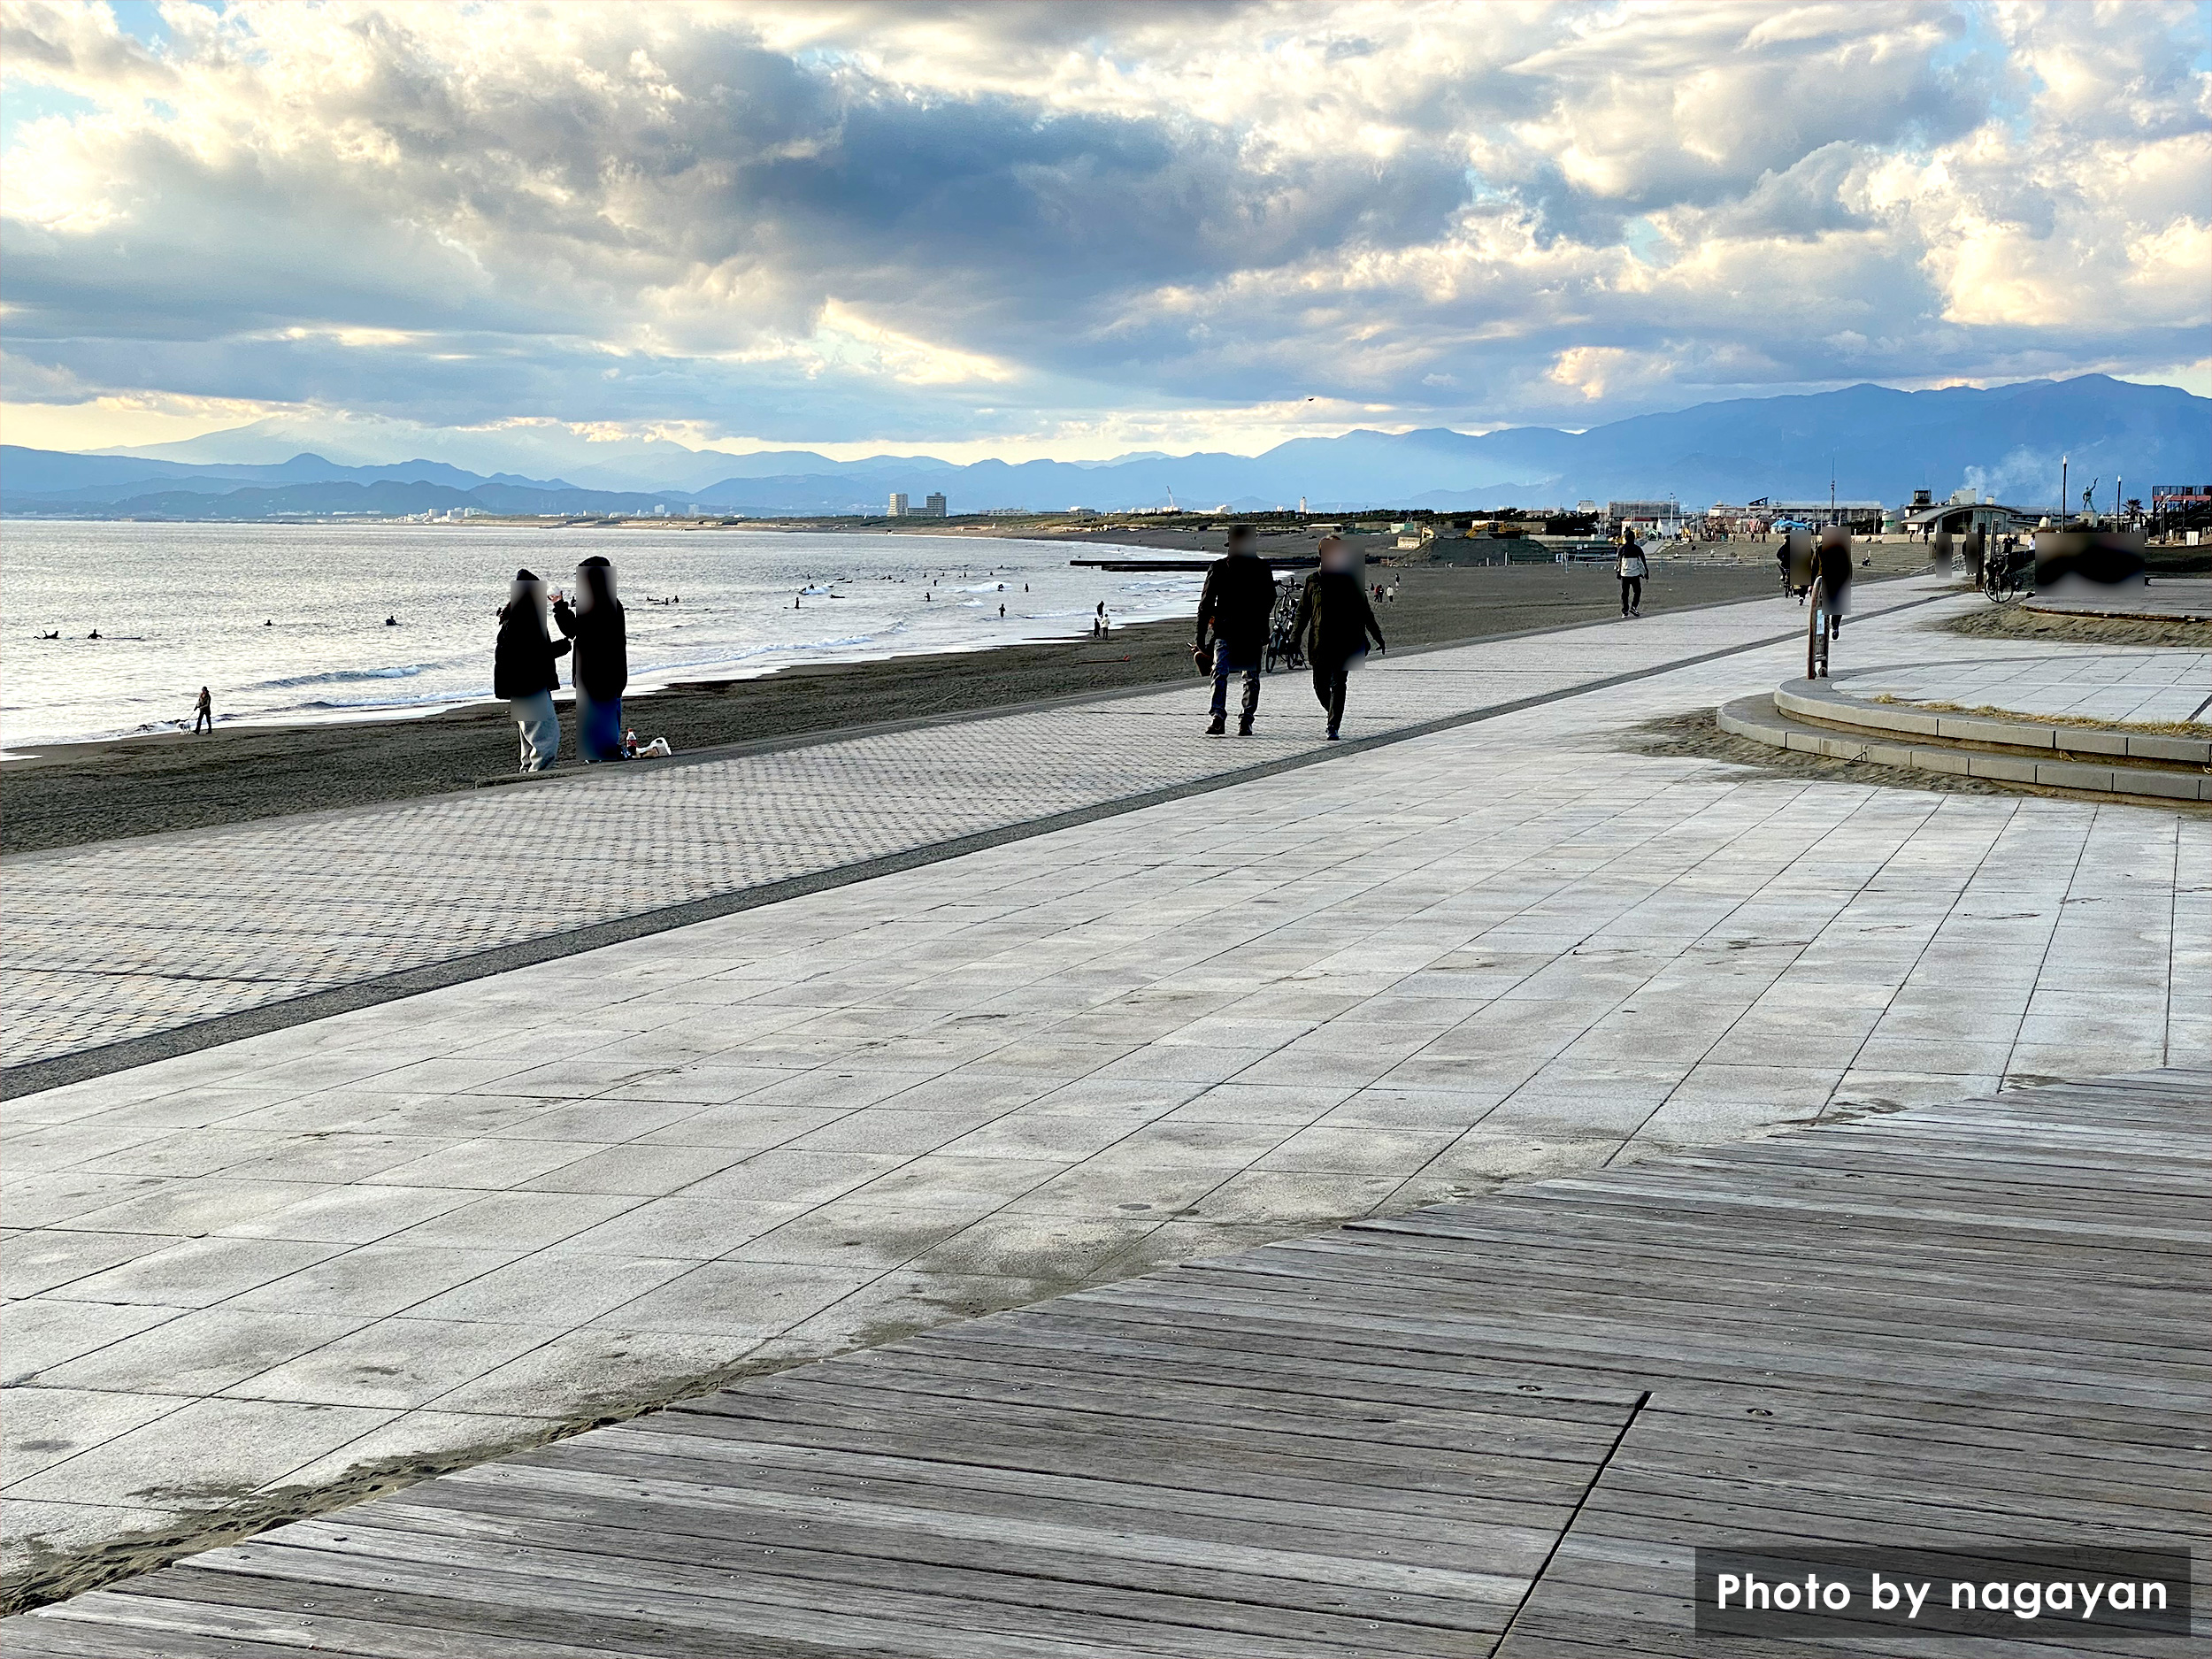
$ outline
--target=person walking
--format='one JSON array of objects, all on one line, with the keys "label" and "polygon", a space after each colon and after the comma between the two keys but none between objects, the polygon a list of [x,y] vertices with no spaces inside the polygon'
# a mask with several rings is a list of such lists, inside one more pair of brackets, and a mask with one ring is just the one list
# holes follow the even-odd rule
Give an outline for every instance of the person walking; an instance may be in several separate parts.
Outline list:
[{"label": "person walking", "polygon": [[559,754],[560,729],[551,695],[558,684],[555,660],[570,650],[568,641],[553,641],[546,626],[544,587],[534,572],[524,567],[516,572],[508,603],[501,609],[495,649],[494,695],[507,700],[519,734],[520,770],[534,772],[549,770]]},{"label": "person walking", "polygon": [[1340,741],[1349,668],[1364,655],[1370,637],[1379,649],[1387,648],[1361,580],[1346,568],[1345,545],[1340,537],[1327,536],[1319,543],[1320,566],[1304,583],[1290,636],[1294,649],[1305,639],[1316,696],[1326,714],[1326,740]]},{"label": "person walking", "polygon": [[[1965,573],[1969,583],[1977,588],[1981,587],[1984,580],[1987,551],[1987,538],[1983,529],[1978,525],[1970,528],[1963,539],[1962,555]],[[1947,558],[1939,560],[1931,559],[1932,567],[1939,574],[1949,574],[1950,563]]]},{"label": "person walking", "polygon": [[1843,619],[1852,609],[1853,543],[1849,533],[1838,525],[1823,529],[1813,558],[1812,608],[1808,680],[1829,677],[1830,646],[1840,633]]},{"label": "person walking", "polygon": [[195,722],[193,731],[195,735],[212,732],[211,694],[210,688],[204,685],[200,690],[195,707]]},{"label": "person walking", "polygon": [[1647,563],[1632,526],[1624,527],[1617,562],[1617,571],[1621,588],[1621,613],[1624,618],[1640,617],[1642,588],[1647,572]]},{"label": "person walking", "polygon": [[1204,734],[1216,737],[1225,734],[1228,682],[1233,674],[1243,677],[1239,735],[1251,735],[1259,698],[1261,665],[1274,603],[1274,581],[1271,568],[1252,552],[1253,533],[1248,526],[1238,525],[1228,530],[1226,556],[1209,567],[1197,611],[1194,655],[1202,672],[1210,671],[1214,682],[1210,722]]},{"label": "person walking", "polygon": [[592,556],[578,567],[576,603],[572,608],[565,597],[556,596],[552,614],[562,634],[573,643],[571,674],[577,702],[580,755],[587,764],[623,759],[621,698],[626,685],[626,636],[625,613],[617,598],[614,569],[605,557]]}]

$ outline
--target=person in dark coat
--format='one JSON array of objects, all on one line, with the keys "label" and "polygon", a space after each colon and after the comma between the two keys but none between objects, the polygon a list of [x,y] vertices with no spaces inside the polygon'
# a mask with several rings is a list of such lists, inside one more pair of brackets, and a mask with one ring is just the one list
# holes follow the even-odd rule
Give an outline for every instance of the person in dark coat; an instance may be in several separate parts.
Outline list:
[{"label": "person in dark coat", "polygon": [[626,643],[625,613],[616,596],[614,571],[607,557],[593,555],[578,568],[576,603],[572,608],[565,597],[555,598],[553,617],[562,634],[572,641],[572,681],[578,700],[579,749],[586,763],[624,759],[621,698],[626,685]]},{"label": "person in dark coat", "polygon": [[1812,590],[1814,609],[1813,625],[1819,677],[1826,679],[1830,643],[1839,635],[1843,619],[1852,610],[1853,541],[1847,530],[1837,525],[1823,529],[1814,557],[1815,580]]},{"label": "person in dark coat", "polygon": [[517,571],[508,603],[500,610],[495,656],[494,695],[507,700],[519,734],[521,771],[541,772],[551,768],[558,756],[560,730],[551,695],[558,682],[555,660],[571,649],[567,641],[553,641],[546,626],[544,587],[534,572],[525,568]]},{"label": "person in dark coat", "polygon": [[1243,682],[1239,734],[1250,736],[1259,699],[1261,669],[1275,597],[1272,568],[1253,553],[1250,526],[1236,525],[1229,530],[1227,554],[1207,572],[1197,613],[1194,655],[1202,672],[1210,670],[1214,681],[1210,723],[1205,734],[1217,736],[1225,733],[1228,682],[1233,674],[1241,675]]},{"label": "person in dark coat", "polygon": [[1311,665],[1315,694],[1327,715],[1326,739],[1338,741],[1344,711],[1348,671],[1354,661],[1364,655],[1370,637],[1378,648],[1387,649],[1362,580],[1346,568],[1344,542],[1332,535],[1320,542],[1321,566],[1304,584],[1290,639],[1294,649],[1302,640]]},{"label": "person in dark coat", "polygon": [[[1983,581],[1987,553],[1987,538],[1983,529],[1978,525],[1969,529],[1963,540],[1962,553],[1967,580],[1978,588]],[[1932,557],[1932,564],[1940,573],[1948,574],[1949,561],[1946,559],[1939,565]]]}]

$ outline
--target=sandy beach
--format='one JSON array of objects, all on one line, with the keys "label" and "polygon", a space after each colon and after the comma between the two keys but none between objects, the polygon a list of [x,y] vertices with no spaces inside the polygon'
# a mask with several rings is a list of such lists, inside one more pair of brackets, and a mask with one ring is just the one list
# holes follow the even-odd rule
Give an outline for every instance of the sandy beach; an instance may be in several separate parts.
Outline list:
[{"label": "sandy beach", "polygon": [[[488,703],[419,718],[221,728],[204,738],[171,734],[41,749],[0,767],[1,848],[10,853],[440,793],[501,780],[514,770],[515,738],[503,705]],[[1202,692],[1190,659],[1188,626],[1172,622],[1124,628],[1106,639],[796,668],[764,677],[677,687],[628,701],[626,718],[642,737],[665,736],[679,755],[721,745],[795,738],[879,723],[961,714],[1181,680],[1192,685],[1194,718],[1202,711]],[[1417,647],[1604,619],[1617,613],[1617,589],[1608,570],[1539,565],[1467,569],[1424,565],[1375,572],[1400,591],[1380,615],[1394,646]],[[1646,597],[1650,613],[1774,595],[1772,572],[1758,565],[1736,569],[1661,565]],[[1299,676],[1271,680],[1269,699],[1310,696]]]}]

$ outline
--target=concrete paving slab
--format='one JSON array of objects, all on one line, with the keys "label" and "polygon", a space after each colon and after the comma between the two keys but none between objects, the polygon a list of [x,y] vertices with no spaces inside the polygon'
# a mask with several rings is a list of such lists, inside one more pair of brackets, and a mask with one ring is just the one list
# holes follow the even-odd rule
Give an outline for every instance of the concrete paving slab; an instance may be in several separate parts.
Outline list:
[{"label": "concrete paving slab", "polygon": [[[2206,1041],[2212,979],[2203,820],[2155,809],[1898,790],[1615,749],[1621,705],[1600,695],[1237,786],[1231,795],[1135,811],[6,1102],[0,1122],[30,1131],[74,1125],[83,1163],[6,1177],[11,1260],[31,1275],[25,1353],[48,1367],[112,1363],[123,1393],[154,1392],[129,1345],[169,1343],[196,1388],[386,1413],[374,1428],[301,1464],[334,1481],[354,1463],[527,1437],[731,1365],[765,1364],[1334,1221],[1485,1189],[1502,1179],[1634,1161],[1661,1144],[1738,1137],[1843,1106],[1961,1096],[2002,1071],[2126,1071]],[[321,1257],[194,1309],[67,1302],[73,1283],[181,1247],[189,1234],[331,1247]],[[1636,717],[1709,707],[1784,672],[1756,652],[1638,682]],[[223,1164],[205,1174],[97,1172],[88,1164],[203,1125],[220,1126]],[[22,1509],[66,1540],[175,1507],[111,1494],[112,1502]],[[1870,616],[1854,624],[1852,650],[1909,662],[1926,637]],[[1470,655],[1503,686],[1532,654],[1515,643]],[[283,1355],[248,1319],[337,1320],[337,1336],[302,1323]],[[1714,639],[1709,619],[1687,619],[1655,657]],[[166,1417],[130,1430],[65,1432],[88,1447],[159,1431]],[[2141,1018],[2098,1020],[2101,988],[2142,1004]]]}]

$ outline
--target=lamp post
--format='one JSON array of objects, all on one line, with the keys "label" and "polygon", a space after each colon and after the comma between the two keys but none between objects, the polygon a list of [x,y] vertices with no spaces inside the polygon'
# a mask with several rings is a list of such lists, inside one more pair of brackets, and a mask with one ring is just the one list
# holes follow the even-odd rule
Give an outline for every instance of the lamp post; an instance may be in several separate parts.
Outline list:
[{"label": "lamp post", "polygon": [[2061,521],[2059,527],[2063,532],[2070,521],[2068,487],[2068,469],[2070,457],[2062,453],[2062,459]]}]

